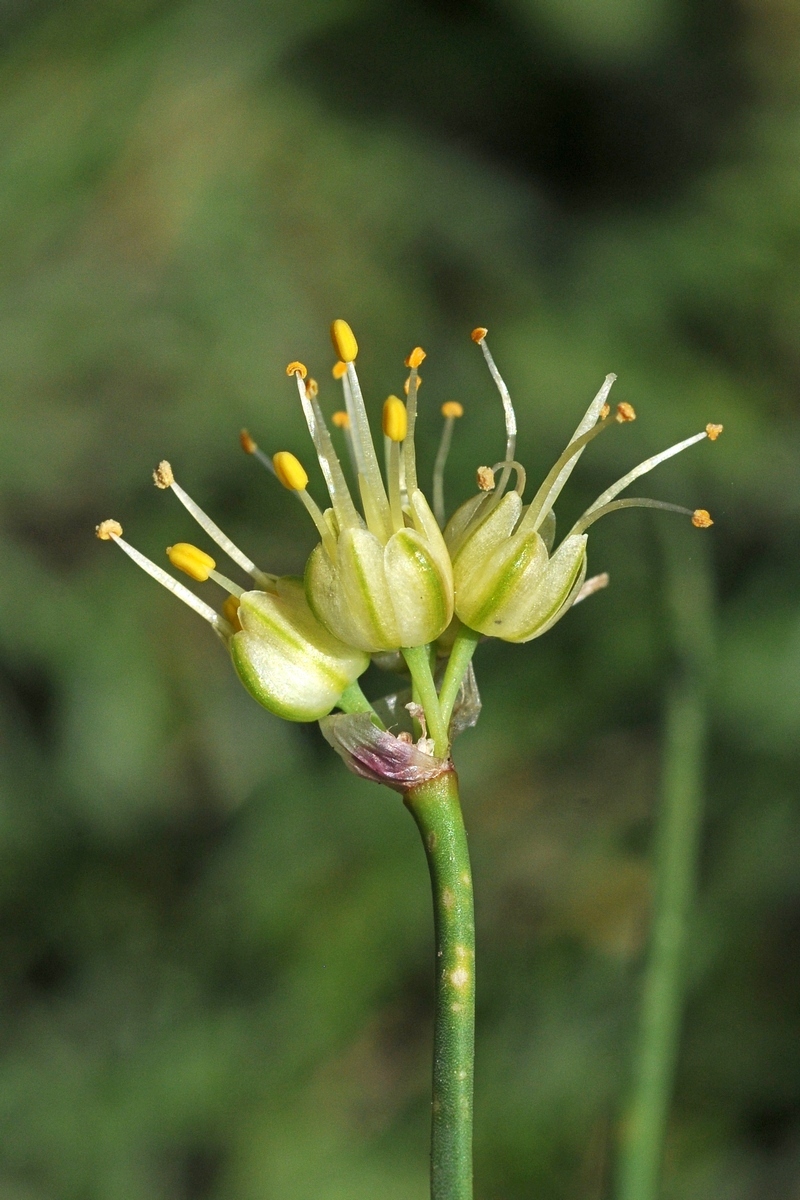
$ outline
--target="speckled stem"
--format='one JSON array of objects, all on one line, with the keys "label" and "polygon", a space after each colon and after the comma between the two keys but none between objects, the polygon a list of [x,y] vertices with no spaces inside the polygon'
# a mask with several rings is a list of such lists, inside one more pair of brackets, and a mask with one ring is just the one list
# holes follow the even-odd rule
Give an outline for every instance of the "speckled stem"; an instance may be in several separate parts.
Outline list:
[{"label": "speckled stem", "polygon": [[432,883],[435,933],[435,1015],[432,1108],[431,1172],[431,1200],[472,1200],[472,1136],[475,976],[474,915],[470,861],[455,771],[450,770],[410,790],[403,798],[422,835]]}]

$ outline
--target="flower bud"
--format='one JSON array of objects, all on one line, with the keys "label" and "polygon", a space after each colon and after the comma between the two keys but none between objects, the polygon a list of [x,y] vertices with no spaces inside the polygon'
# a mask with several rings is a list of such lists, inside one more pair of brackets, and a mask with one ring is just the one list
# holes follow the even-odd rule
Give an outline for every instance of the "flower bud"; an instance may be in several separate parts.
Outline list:
[{"label": "flower bud", "polygon": [[569,605],[583,581],[586,569],[586,535],[568,536],[550,559],[547,546],[538,532],[515,530],[522,514],[522,501],[515,491],[507,494],[486,519],[471,532],[455,554],[453,566],[456,595],[456,615],[468,626],[483,634],[514,642],[525,642],[545,632]]},{"label": "flower bud", "polygon": [[453,578],[449,557],[440,530],[422,493],[418,489],[411,494],[409,504],[413,528],[406,527],[393,534],[384,545],[371,531],[360,527],[343,530],[337,541],[335,561],[321,544],[312,553],[306,569],[306,592],[311,608],[322,623],[338,638],[369,653],[419,646],[434,641],[449,624],[453,614]]},{"label": "flower bud", "polygon": [[244,685],[254,698],[275,715],[294,721],[315,721],[329,713],[345,691],[367,668],[370,660],[365,653],[341,642],[319,623],[307,604],[302,579],[278,578],[275,592],[252,591],[244,593],[239,599],[238,616],[242,629],[231,637],[230,646],[233,663]]}]

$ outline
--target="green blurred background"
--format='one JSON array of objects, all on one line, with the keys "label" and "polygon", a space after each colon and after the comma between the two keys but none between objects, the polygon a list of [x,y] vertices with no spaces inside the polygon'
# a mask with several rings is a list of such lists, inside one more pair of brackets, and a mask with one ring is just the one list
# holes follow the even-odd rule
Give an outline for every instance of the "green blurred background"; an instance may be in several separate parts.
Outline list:
[{"label": "green blurred background", "polygon": [[796,0],[271,0],[4,0],[0,8],[0,355],[2,518],[0,670],[0,1199],[13,1200],[422,1200],[426,1193],[432,940],[426,870],[416,832],[397,795],[351,778],[314,728],[281,724],[247,697],[209,629],[92,533],[98,519],[118,517],[131,541],[159,562],[168,543],[197,536],[186,513],[149,481],[154,464],[168,456],[183,484],[265,569],[298,572],[315,539],[296,505],[237,446],[242,425],[266,448],[311,455],[285,362],[301,357],[319,379],[326,411],[336,406],[327,323],[346,316],[359,335],[361,380],[376,405],[401,386],[409,348],[426,347],[419,444],[424,473],[432,466],[443,399],[465,403],[447,476],[450,505],[471,494],[475,465],[501,457],[500,407],[468,330],[483,323],[519,408],[521,457],[534,480],[548,468],[608,370],[640,419],[587,452],[559,511],[568,520],[633,462],[716,420],[726,435],[661,468],[644,493],[712,510],[715,528],[701,535],[667,514],[618,513],[592,531],[589,568],[611,571],[612,586],[526,648],[488,643],[476,655],[485,713],[457,747],[475,867],[480,949],[476,1174],[479,1200],[607,1200],[613,1135],[627,1074],[649,907],[651,826],[657,804],[665,688],[671,671],[662,532],[687,559],[709,551],[718,602],[706,816],[686,1018],[667,1153],[666,1195],[677,1200],[796,1200],[800,1195],[800,841],[796,782],[800,723],[799,509],[800,13]]}]

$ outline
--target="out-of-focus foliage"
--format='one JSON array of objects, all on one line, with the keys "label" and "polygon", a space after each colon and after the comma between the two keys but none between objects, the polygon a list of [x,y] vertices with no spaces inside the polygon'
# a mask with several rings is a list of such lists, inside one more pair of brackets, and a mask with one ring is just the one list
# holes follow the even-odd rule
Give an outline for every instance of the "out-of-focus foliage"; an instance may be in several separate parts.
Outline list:
[{"label": "out-of-focus foliage", "polygon": [[[0,900],[0,1194],[4,1200],[408,1200],[426,1195],[431,933],[424,858],[398,797],[348,777],[315,730],[281,724],[248,699],[209,630],[91,533],[98,519],[117,517],[134,543],[160,561],[169,541],[197,537],[183,509],[150,485],[149,470],[167,455],[182,483],[267,570],[299,571],[314,539],[298,508],[236,445],[244,424],[265,447],[311,456],[284,363],[300,356],[320,379],[325,407],[336,404],[326,323],[344,315],[360,337],[362,379],[376,404],[403,382],[402,358],[416,342],[426,346],[420,455],[431,466],[442,400],[465,403],[447,479],[452,504],[471,492],[474,466],[500,457],[500,409],[468,329],[483,322],[520,409],[520,456],[535,476],[549,465],[608,369],[640,419],[590,448],[561,507],[567,520],[630,463],[714,420],[727,432],[653,475],[649,494],[711,509],[717,524],[707,535],[673,527],[691,556],[703,537],[715,560],[719,613],[707,822],[689,1004],[670,1137],[666,1195],[717,1200],[794,1199],[800,1184],[800,840],[796,786],[800,721],[798,580],[800,324],[800,11],[792,0],[414,0],[402,5],[375,1],[13,0],[0,8],[0,394],[2,401]],[[604,1200],[647,922],[650,830],[657,789],[661,705],[669,661],[658,538],[648,514],[621,513],[592,531],[591,568],[610,570],[613,584],[528,647],[485,644],[476,657],[485,715],[458,746],[475,867],[480,943],[476,1189],[481,1200]]]}]

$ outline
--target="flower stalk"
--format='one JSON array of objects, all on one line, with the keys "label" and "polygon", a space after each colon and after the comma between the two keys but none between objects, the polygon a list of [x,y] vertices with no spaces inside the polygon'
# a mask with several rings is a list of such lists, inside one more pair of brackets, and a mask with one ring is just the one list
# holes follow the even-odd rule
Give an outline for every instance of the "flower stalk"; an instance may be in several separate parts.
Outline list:
[{"label": "flower stalk", "polygon": [[473,891],[467,839],[460,805],[457,774],[452,769],[405,792],[404,800],[420,831],[428,863],[432,887],[435,934],[435,1011],[431,1134],[431,1200],[472,1200],[472,1139],[475,1002],[475,941]]},{"label": "flower stalk", "polygon": [[[434,466],[432,508],[418,483],[415,431],[423,349],[417,345],[406,358],[405,402],[391,394],[383,405],[383,476],[355,364],[359,346],[347,321],[336,319],[331,334],[345,406],[330,417],[344,439],[354,475],[352,493],[325,419],[317,383],[297,359],[288,364],[331,504],[322,508],[309,493],[307,469],[288,449],[268,456],[245,430],[240,443],[305,509],[319,536],[301,579],[262,572],[179,485],[166,459],[153,472],[157,488],[172,491],[204,532],[256,586],[245,588],[217,570],[214,558],[200,547],[179,541],[166,549],[169,562],[198,584],[214,584],[226,594],[217,611],[124,540],[117,520],[101,521],[96,536],[115,543],[148,574],[207,621],[225,645],[242,684],[270,713],[291,721],[319,721],[322,733],[352,772],[401,793],[420,830],[431,874],[436,937],[436,1000],[432,1117],[431,1200],[470,1200],[474,1034],[474,922],[470,862],[450,748],[454,737],[477,722],[481,704],[471,660],[483,637],[523,643],[545,634],[570,608],[609,583],[605,573],[586,579],[588,530],[600,517],[631,507],[658,508],[687,515],[697,529],[714,524],[708,512],[644,498],[616,499],[633,481],[704,438],[716,442],[723,427],[714,424],[646,460],[607,488],[557,545],[554,506],[585,448],[607,429],[628,424],[637,416],[629,402],[607,403],[615,375],[607,375],[565,448],[530,501],[526,503],[527,471],[516,459],[517,420],[511,396],[489,350],[484,326],[472,331],[501,400],[506,438],[503,460],[476,468],[477,492],[446,520],[444,477],[455,424],[465,412],[455,399],[440,407],[445,422]],[[667,780],[668,803],[661,874],[664,891],[646,994],[639,1077],[630,1140],[623,1156],[624,1200],[653,1200],[655,1192],[643,1190],[660,1151],[679,1004],[678,958],[674,921],[684,921],[696,838],[696,776],[700,757],[698,695],[679,692],[670,727],[676,767]],[[405,676],[401,689],[370,703],[357,682],[372,664]]]}]

